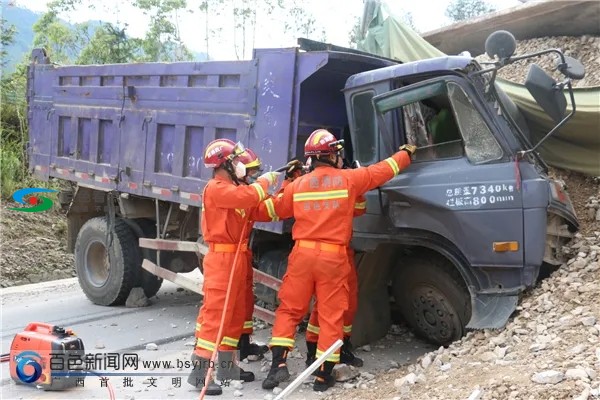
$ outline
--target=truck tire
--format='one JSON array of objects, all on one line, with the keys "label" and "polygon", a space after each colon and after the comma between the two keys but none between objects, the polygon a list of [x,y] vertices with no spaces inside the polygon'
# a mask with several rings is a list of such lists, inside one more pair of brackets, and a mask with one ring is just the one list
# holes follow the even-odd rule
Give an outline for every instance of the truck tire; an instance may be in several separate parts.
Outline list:
[{"label": "truck tire", "polygon": [[[140,262],[139,273],[137,278],[136,285],[142,287],[147,298],[150,298],[157,294],[163,282],[163,279],[150,273],[141,267],[141,263]],[[155,222],[148,219],[135,219],[134,221],[139,226],[143,233],[142,237],[149,238],[156,238],[156,226]],[[147,259],[155,264],[157,259],[155,250],[143,248],[140,248],[140,252],[142,256],[142,260]],[[139,234],[135,236],[139,239]]]},{"label": "truck tire", "polygon": [[465,328],[471,316],[471,310],[470,295],[462,278],[459,273],[450,262],[441,256],[434,255],[402,257],[392,282],[392,289],[397,305],[409,326],[417,334],[432,343],[445,346],[456,340],[460,339],[466,332]]},{"label": "truck tire", "polygon": [[74,256],[76,270],[80,286],[88,298],[95,304],[107,306],[120,305],[126,300],[131,290],[135,285],[135,281],[141,260],[136,238],[128,225],[122,219],[115,219],[113,240],[110,249],[110,262],[105,242],[108,228],[108,221],[106,217],[97,217],[89,220],[83,225],[77,237]]}]

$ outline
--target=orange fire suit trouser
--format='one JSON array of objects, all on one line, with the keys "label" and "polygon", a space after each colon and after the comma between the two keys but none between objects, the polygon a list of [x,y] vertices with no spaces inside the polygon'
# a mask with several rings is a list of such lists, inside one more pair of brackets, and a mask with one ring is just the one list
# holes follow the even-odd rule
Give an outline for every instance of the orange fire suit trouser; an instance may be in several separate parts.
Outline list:
[{"label": "orange fire suit trouser", "polygon": [[254,301],[253,273],[252,256],[252,251],[246,252],[248,260],[247,265],[247,269],[245,281],[245,319],[243,325],[242,334],[247,334],[251,335],[253,332],[253,323]]},{"label": "orange fire suit trouser", "polygon": [[[196,339],[195,354],[204,358],[210,358],[215,348],[227,292],[228,284],[237,245],[233,244],[217,244],[209,247],[209,251],[204,258],[203,262],[204,282],[203,290],[204,294],[204,300],[198,314],[195,335]],[[218,349],[224,351],[232,351],[237,349],[239,339],[241,335],[245,316],[245,283],[248,259],[243,249],[238,256],[238,264],[235,271],[225,317],[222,339]]]},{"label": "orange fire suit trouser", "polygon": [[[320,328],[320,333],[318,339],[316,357],[320,356],[339,339],[343,339],[343,318],[344,312],[348,307],[348,277],[350,266],[345,246],[321,243],[311,241],[297,240],[295,246],[288,259],[288,267],[278,294],[280,304],[275,313],[275,319],[270,346],[283,346],[293,350],[295,343],[296,327],[308,311],[312,295],[316,294],[318,310],[318,321]],[[339,348],[335,353],[326,359],[337,364],[340,360]]]},{"label": "orange fire suit trouser", "polygon": [[[348,307],[343,316],[343,334],[345,338],[351,336],[352,330],[352,324],[357,310],[358,302],[358,290],[357,273],[354,258],[354,251],[352,248],[348,247],[347,253],[350,265],[350,271],[348,277],[349,300]],[[317,342],[320,330],[319,326],[317,301],[315,303],[310,316],[305,338],[307,342]]]}]

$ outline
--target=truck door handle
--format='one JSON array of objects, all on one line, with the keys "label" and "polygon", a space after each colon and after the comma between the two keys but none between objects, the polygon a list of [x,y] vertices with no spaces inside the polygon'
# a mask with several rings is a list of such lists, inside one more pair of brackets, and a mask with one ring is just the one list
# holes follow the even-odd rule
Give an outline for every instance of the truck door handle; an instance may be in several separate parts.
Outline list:
[{"label": "truck door handle", "polygon": [[398,201],[400,202],[393,202],[392,205],[398,207],[404,207],[408,208],[412,206],[411,205],[409,202],[402,201]]}]

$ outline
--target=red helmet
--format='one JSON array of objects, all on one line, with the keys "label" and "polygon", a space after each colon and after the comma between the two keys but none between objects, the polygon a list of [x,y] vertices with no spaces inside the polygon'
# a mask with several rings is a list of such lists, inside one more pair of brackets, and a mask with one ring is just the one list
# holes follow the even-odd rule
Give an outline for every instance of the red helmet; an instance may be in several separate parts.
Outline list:
[{"label": "red helmet", "polygon": [[244,164],[247,169],[256,168],[260,168],[261,166],[261,160],[251,149],[247,148],[246,149],[238,158]]},{"label": "red helmet", "polygon": [[206,168],[217,168],[221,166],[224,162],[233,158],[234,153],[235,143],[230,140],[226,139],[216,139],[209,143],[206,148],[204,152],[204,164]]},{"label": "red helmet", "polygon": [[337,140],[335,136],[330,132],[324,129],[318,129],[313,131],[305,143],[304,150],[305,156],[322,155],[330,154],[341,151],[343,148],[343,140]]}]

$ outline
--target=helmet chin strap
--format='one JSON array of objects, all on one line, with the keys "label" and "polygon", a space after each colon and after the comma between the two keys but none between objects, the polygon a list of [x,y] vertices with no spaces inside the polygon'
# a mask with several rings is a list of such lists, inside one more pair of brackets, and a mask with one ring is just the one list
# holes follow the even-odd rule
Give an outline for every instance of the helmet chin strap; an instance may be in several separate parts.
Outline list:
[{"label": "helmet chin strap", "polygon": [[235,170],[233,166],[232,161],[228,160],[224,163],[224,169],[226,170],[236,186],[240,186],[240,181],[237,177],[235,173]]}]

